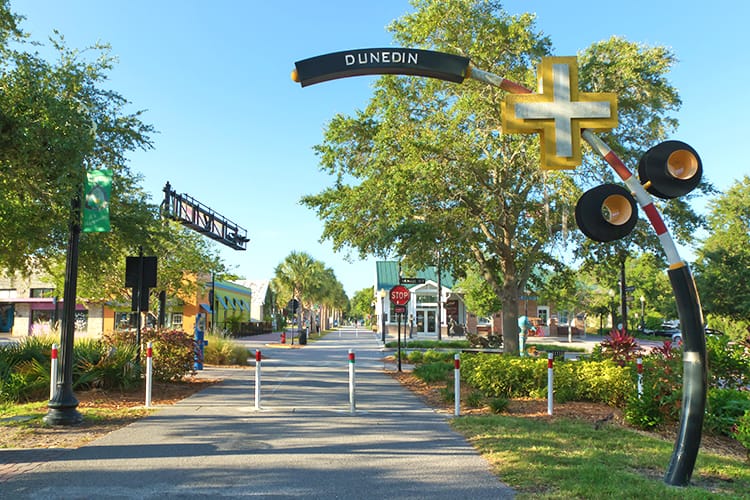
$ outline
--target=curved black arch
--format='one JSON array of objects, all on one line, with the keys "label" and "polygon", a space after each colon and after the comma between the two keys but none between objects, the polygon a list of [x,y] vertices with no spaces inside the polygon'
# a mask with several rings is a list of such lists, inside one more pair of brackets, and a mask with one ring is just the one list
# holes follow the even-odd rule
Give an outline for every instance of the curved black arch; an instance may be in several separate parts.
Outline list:
[{"label": "curved black arch", "polygon": [[431,77],[461,84],[467,76],[470,58],[441,52],[417,49],[392,47],[390,48],[377,48],[357,49],[326,54],[295,62],[295,69],[291,77],[303,87],[327,81],[354,76],[382,74],[394,74]]}]

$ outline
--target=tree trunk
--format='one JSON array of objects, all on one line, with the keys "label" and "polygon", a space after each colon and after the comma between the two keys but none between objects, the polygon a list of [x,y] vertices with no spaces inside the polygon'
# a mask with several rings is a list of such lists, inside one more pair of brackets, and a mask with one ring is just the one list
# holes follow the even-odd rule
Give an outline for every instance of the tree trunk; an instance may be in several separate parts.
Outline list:
[{"label": "tree trunk", "polygon": [[503,317],[503,338],[504,354],[519,356],[518,319],[518,288],[515,283],[515,280],[506,278],[502,291]]}]

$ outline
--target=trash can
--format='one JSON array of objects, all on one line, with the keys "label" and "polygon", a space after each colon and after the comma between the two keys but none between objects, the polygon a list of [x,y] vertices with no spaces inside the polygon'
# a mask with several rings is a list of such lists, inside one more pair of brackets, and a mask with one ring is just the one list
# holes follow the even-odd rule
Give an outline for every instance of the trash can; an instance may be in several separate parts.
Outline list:
[{"label": "trash can", "polygon": [[305,330],[300,330],[299,335],[299,344],[302,345],[306,345],[307,343],[307,331]]}]

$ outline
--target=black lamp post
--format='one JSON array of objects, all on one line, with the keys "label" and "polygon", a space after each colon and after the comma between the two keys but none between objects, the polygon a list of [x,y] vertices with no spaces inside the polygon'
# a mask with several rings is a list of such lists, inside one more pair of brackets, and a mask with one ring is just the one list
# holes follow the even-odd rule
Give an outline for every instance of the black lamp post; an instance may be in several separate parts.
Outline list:
[{"label": "black lamp post", "polygon": [[58,382],[54,395],[48,404],[48,413],[43,419],[48,425],[73,425],[82,422],[82,415],[77,411],[78,401],[73,392],[72,386],[73,352],[75,328],[75,312],[77,289],[77,278],[80,234],[81,230],[80,217],[80,198],[77,194],[71,201],[71,216],[66,265],[66,272],[63,297],[63,312],[61,328],[61,362],[59,367]]},{"label": "black lamp post", "polygon": [[381,289],[379,293],[380,298],[381,302],[380,319],[381,325],[381,341],[385,346],[386,338],[386,330],[385,311],[384,306],[386,293],[384,289]]},{"label": "black lamp post", "polygon": [[640,329],[642,333],[645,331],[645,298],[642,294],[640,297],[641,307],[641,314]]}]

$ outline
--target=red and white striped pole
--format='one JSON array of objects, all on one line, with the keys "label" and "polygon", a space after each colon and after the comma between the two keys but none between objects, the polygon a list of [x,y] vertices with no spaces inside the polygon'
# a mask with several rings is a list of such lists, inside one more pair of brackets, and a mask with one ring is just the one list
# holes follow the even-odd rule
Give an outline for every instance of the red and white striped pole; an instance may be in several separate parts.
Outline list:
[{"label": "red and white striped pole", "polygon": [[348,353],[349,365],[349,391],[350,413],[354,414],[356,410],[355,393],[356,384],[355,375],[355,355],[353,350],[349,349]]},{"label": "red and white striped pole", "polygon": [[258,410],[260,409],[261,390],[261,360],[262,358],[260,350],[256,350],[255,359],[255,409]]},{"label": "red and white striped pole", "polygon": [[51,362],[50,385],[50,399],[51,401],[54,397],[57,385],[58,367],[58,345],[53,342],[51,350]]},{"label": "red and white striped pole", "polygon": [[146,357],[147,355],[146,364],[146,399],[145,404],[147,408],[151,407],[152,397],[152,385],[153,357],[152,342],[147,343]]},{"label": "red and white striped pole", "polygon": [[548,415],[553,415],[553,353],[549,351],[548,356]]},{"label": "red and white striped pole", "polygon": [[642,358],[638,357],[636,361],[637,363],[637,389],[639,398],[643,395],[643,365]]},{"label": "red and white striped pole", "polygon": [[460,415],[460,356],[457,352],[454,356],[454,402],[455,406],[454,413],[455,417]]}]

